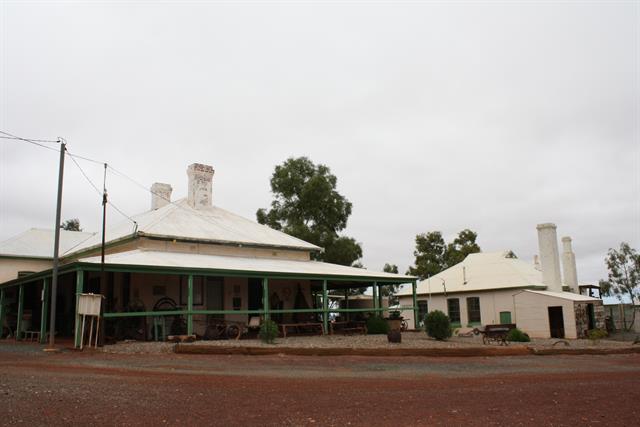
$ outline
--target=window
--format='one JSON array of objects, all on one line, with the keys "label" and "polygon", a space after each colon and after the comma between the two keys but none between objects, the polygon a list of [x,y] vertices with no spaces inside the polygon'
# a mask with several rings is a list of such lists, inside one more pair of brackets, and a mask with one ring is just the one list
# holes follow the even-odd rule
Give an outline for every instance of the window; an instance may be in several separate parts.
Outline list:
[{"label": "window", "polygon": [[460,324],[460,306],[459,299],[455,298],[456,299],[447,299],[447,301],[448,315],[452,324]]},{"label": "window", "polygon": [[481,324],[481,319],[480,302],[479,297],[468,297],[467,300],[468,324]]},{"label": "window", "polygon": [[418,324],[421,325],[424,323],[424,319],[426,315],[428,312],[428,301],[422,300],[424,301],[418,301]]}]

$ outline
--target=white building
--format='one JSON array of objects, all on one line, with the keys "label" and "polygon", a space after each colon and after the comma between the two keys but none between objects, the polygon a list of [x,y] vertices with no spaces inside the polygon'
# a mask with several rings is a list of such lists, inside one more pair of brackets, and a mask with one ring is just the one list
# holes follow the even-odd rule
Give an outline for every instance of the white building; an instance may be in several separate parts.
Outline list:
[{"label": "white building", "polygon": [[[430,278],[418,283],[417,292],[418,319],[422,320],[427,312],[438,309],[449,315],[454,327],[473,327],[490,324],[514,323],[530,336],[540,338],[559,337],[574,338],[583,337],[589,329],[604,328],[604,317],[601,299],[579,293],[581,289],[588,289],[589,285],[580,285],[577,280],[575,261],[570,238],[563,238],[563,253],[562,257],[564,285],[562,279],[555,224],[542,224],[538,227],[540,262],[530,264],[514,257],[508,252],[471,254],[462,262]],[[411,287],[406,287],[398,293],[401,306],[413,306]],[[413,311],[405,310],[402,315],[413,325]]]}]

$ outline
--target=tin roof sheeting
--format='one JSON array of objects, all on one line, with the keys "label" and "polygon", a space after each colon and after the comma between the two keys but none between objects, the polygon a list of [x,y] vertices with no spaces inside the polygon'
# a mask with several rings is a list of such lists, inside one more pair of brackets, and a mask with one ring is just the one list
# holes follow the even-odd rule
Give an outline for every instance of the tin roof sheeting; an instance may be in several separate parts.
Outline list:
[{"label": "tin roof sheeting", "polygon": [[[211,255],[156,251],[137,249],[131,251],[106,255],[105,264],[114,265],[139,266],[165,268],[196,269],[205,269],[227,271],[249,272],[291,275],[296,274],[321,277],[336,276],[370,279],[383,279],[401,282],[411,282],[413,277],[390,273],[370,271],[365,269],[314,261],[303,261],[282,259]],[[99,256],[79,259],[78,262],[99,264],[101,260]]]},{"label": "tin roof sheeting", "polygon": [[[173,239],[190,239],[218,243],[231,243],[272,247],[278,247],[316,251],[322,249],[317,246],[215,206],[205,208],[195,209],[188,204],[186,199],[181,199],[156,210],[148,211],[131,218],[137,222],[137,230],[141,235],[154,236]],[[107,243],[125,238],[133,235],[136,230],[134,224],[130,221],[124,221],[112,227],[108,227],[106,233]],[[98,234],[75,249],[64,254],[66,256],[91,248],[100,246],[102,236]]]},{"label": "tin roof sheeting", "polygon": [[[24,232],[5,241],[0,243],[0,256],[11,256],[31,258],[53,258],[54,236],[54,231],[45,229],[32,228]],[[72,249],[93,236],[94,233],[60,230],[60,241],[59,250],[61,254]]]}]

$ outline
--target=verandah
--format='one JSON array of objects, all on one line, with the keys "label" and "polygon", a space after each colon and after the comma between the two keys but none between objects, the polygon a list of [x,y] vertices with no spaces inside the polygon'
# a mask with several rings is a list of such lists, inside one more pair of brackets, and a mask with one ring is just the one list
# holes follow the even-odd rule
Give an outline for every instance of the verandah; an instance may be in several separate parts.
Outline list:
[{"label": "verandah", "polygon": [[[105,311],[104,316],[105,320],[143,317],[186,316],[186,333],[191,336],[194,332],[194,316],[205,315],[237,315],[260,316],[264,319],[269,319],[274,315],[288,315],[305,314],[319,316],[322,320],[324,334],[329,333],[329,323],[331,314],[343,315],[371,313],[381,314],[390,310],[414,310],[414,320],[417,312],[416,291],[416,279],[410,277],[400,280],[375,277],[374,273],[370,277],[336,276],[322,276],[303,274],[207,269],[199,269],[112,265],[105,264],[104,273],[139,273],[151,275],[164,275],[171,274],[186,278],[187,298],[186,307],[175,310],[157,311]],[[262,306],[257,309],[199,309],[194,306],[194,277],[228,277],[260,279],[262,287]],[[320,283],[321,307],[304,308],[272,309],[270,302],[270,280],[305,280]],[[40,329],[40,342],[46,342],[51,271],[49,270],[11,281],[0,287],[0,324],[2,324],[6,310],[4,306],[5,290],[16,286],[19,292],[18,305],[18,322],[16,338],[22,339],[21,319],[24,306],[23,298],[25,286],[36,286],[41,280],[43,300]],[[372,307],[362,308],[330,307],[330,290],[345,290],[362,287],[372,287]],[[411,282],[413,293],[413,305],[392,308],[384,307],[380,302],[380,286],[407,283]],[[61,270],[61,274],[75,273],[75,295],[86,292],[85,273],[100,272],[102,268],[97,264],[76,262],[67,265]],[[80,347],[80,320],[76,312],[74,329],[75,333],[74,343],[76,347]]]}]

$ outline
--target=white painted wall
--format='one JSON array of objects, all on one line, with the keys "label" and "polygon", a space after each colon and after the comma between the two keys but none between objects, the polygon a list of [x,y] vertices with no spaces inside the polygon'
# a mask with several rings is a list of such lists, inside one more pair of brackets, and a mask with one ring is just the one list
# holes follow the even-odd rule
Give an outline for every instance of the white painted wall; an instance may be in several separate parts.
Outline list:
[{"label": "white painted wall", "polygon": [[11,258],[0,258],[0,283],[1,283],[18,278],[18,272],[23,271],[30,271],[37,272],[52,268],[52,261],[50,260],[27,259]]},{"label": "white painted wall", "polygon": [[[439,310],[448,315],[447,303],[447,299],[459,299],[460,307],[461,327],[468,327],[469,323],[467,308],[467,298],[472,297],[478,297],[480,301],[481,319],[481,325],[500,323],[500,312],[505,311],[511,312],[512,322],[514,319],[514,302],[513,295],[521,291],[517,289],[511,289],[507,290],[500,290],[485,292],[455,293],[448,293],[446,299],[443,294],[432,295],[430,299],[428,295],[418,295],[417,301],[428,301],[428,311]],[[403,311],[403,315],[408,321],[411,328],[414,325],[413,320],[414,316],[412,310]],[[400,305],[412,305],[412,296],[404,296],[400,298]]]},{"label": "white painted wall", "polygon": [[515,299],[516,303],[515,307],[516,313],[515,321],[519,328],[533,338],[550,338],[550,333],[548,307],[553,306],[562,306],[565,334],[565,338],[573,339],[577,338],[575,313],[574,306],[574,301],[528,292],[523,292],[517,295]]}]

